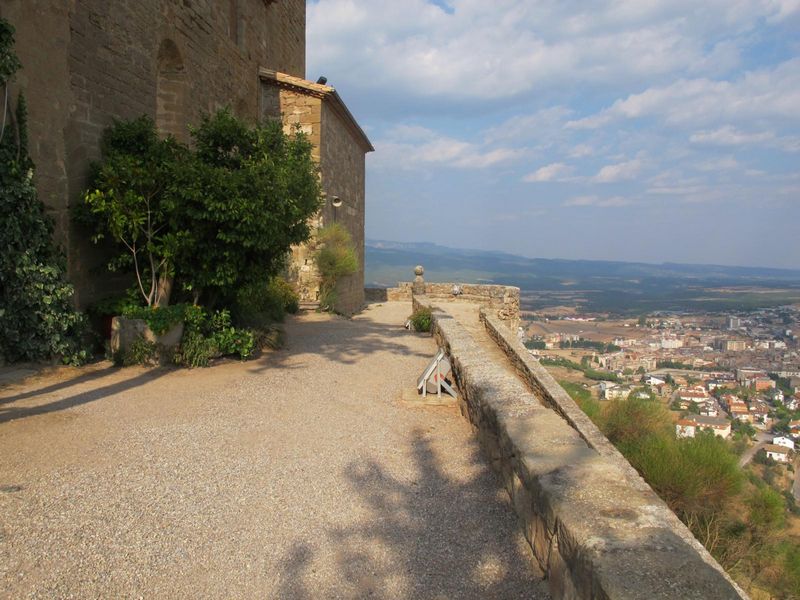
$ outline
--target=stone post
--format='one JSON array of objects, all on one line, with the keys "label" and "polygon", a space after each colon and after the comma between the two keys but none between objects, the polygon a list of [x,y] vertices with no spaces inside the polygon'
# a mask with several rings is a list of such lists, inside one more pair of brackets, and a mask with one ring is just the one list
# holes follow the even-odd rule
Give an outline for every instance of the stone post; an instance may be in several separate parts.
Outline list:
[{"label": "stone post", "polygon": [[412,288],[412,295],[425,295],[425,283],[423,278],[424,270],[423,266],[417,265],[414,270],[415,276]]}]

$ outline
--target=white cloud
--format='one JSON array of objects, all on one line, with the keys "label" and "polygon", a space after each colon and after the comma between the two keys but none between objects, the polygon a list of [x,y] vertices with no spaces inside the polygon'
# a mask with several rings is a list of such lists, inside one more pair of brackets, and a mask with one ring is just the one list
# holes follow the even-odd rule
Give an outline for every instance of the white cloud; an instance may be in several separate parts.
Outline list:
[{"label": "white cloud", "polygon": [[800,152],[800,137],[787,136],[779,137],[772,131],[744,132],[730,125],[727,125],[716,130],[700,131],[693,134],[689,137],[691,143],[721,146],[764,146],[780,148],[788,152]]},{"label": "white cloud", "polygon": [[732,155],[719,158],[703,161],[696,164],[696,169],[707,172],[722,171],[740,169],[741,165]]},{"label": "white cloud", "polygon": [[524,176],[522,181],[529,182],[539,182],[562,181],[573,171],[572,167],[563,163],[553,163],[542,167],[535,171]]},{"label": "white cloud", "polygon": [[[322,0],[308,5],[309,67],[336,70],[330,73],[332,82],[343,81],[349,86],[381,88],[415,97],[447,97],[453,100],[504,98],[526,93],[551,90],[555,86],[571,87],[576,80],[606,88],[622,81],[632,82],[683,72],[716,75],[738,65],[740,39],[766,19],[778,22],[797,14],[797,0],[703,0],[617,0],[589,3],[522,0],[452,0],[450,13],[424,0]],[[731,32],[731,39],[720,39],[719,31]],[[358,39],[358,52],[353,51],[353,41]]]},{"label": "white cloud", "polygon": [[597,129],[619,120],[649,118],[655,118],[671,125],[687,125],[735,120],[762,120],[800,122],[800,112],[796,108],[800,103],[800,57],[783,62],[775,67],[764,68],[747,72],[734,81],[701,79],[679,79],[665,86],[651,87],[644,91],[616,101],[609,107],[593,115],[580,119],[569,121],[566,126],[572,129]]},{"label": "white cloud", "polygon": [[758,144],[773,140],[776,136],[771,132],[745,133],[729,125],[710,131],[700,131],[690,136],[690,142],[698,144],[704,144],[732,146]]},{"label": "white cloud", "polygon": [[375,141],[376,153],[371,165],[385,169],[400,168],[410,169],[437,166],[442,167],[482,169],[515,161],[524,156],[525,149],[505,147],[490,147],[447,136],[422,126],[402,124],[391,128],[385,138]]},{"label": "white cloud", "polygon": [[562,204],[566,207],[584,207],[593,206],[603,208],[614,208],[627,206],[633,204],[633,201],[622,196],[616,196],[604,198],[593,195],[584,195],[570,198]]},{"label": "white cloud", "polygon": [[642,162],[638,159],[603,166],[598,172],[593,179],[596,183],[609,183],[633,179],[638,175],[642,167]]},{"label": "white cloud", "polygon": [[579,144],[571,148],[567,155],[572,158],[582,158],[594,154],[594,148],[587,144]]},{"label": "white cloud", "polygon": [[550,143],[554,142],[556,138],[564,137],[563,125],[567,118],[574,113],[572,109],[559,105],[541,109],[529,115],[516,115],[505,120],[502,124],[490,128],[486,133],[486,140],[491,141],[517,140],[524,139],[535,139],[541,142]]}]

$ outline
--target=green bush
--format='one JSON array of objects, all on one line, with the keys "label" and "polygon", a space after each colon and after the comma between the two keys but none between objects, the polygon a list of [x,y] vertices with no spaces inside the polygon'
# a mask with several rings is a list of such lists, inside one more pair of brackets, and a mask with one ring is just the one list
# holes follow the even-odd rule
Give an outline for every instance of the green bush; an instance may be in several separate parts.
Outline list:
[{"label": "green bush", "polygon": [[[6,101],[0,110],[0,120],[4,125],[0,141],[0,263],[0,361],[41,360],[55,358],[70,364],[81,364],[91,358],[86,341],[87,323],[84,315],[75,310],[73,302],[74,289],[66,280],[63,257],[52,242],[52,225],[36,192],[33,182],[34,165],[28,154],[27,112],[24,98],[20,96],[14,111]],[[13,27],[6,21],[0,18],[0,88],[7,90],[8,82],[20,66],[13,48]]]},{"label": "green bush", "polygon": [[212,308],[233,306],[238,290],[248,285],[265,283],[283,270],[290,247],[308,240],[311,233],[308,220],[321,206],[321,193],[318,169],[311,155],[312,144],[299,130],[290,136],[285,135],[280,124],[273,121],[251,128],[225,109],[205,118],[192,133],[195,149],[188,167],[179,174],[179,202],[176,214],[176,234],[181,240],[176,253],[176,275],[182,286]]},{"label": "green bush", "polygon": [[432,312],[430,308],[422,306],[413,312],[409,319],[414,330],[420,332],[430,332],[432,327]]},{"label": "green bush", "polygon": [[235,355],[244,360],[251,357],[256,349],[256,334],[251,330],[232,327],[230,311],[222,310],[210,314],[199,306],[186,306],[185,311],[185,328],[181,342],[174,355],[173,360],[176,364],[189,367],[207,367],[212,358],[228,355]]},{"label": "green bush", "polygon": [[134,307],[128,306],[123,310],[122,315],[128,318],[144,320],[150,329],[157,335],[163,335],[177,325],[184,321],[187,305],[183,304],[177,304],[172,306],[160,307]]},{"label": "green bush", "polygon": [[533,349],[542,350],[546,349],[546,343],[541,340],[528,340],[524,342],[524,346],[529,349]]},{"label": "green bush", "polygon": [[137,365],[149,365],[157,363],[158,357],[158,348],[156,344],[140,337],[132,343],[129,349],[116,358],[114,362],[122,366],[127,367]]},{"label": "green bush", "polygon": [[204,118],[200,126],[192,130],[193,150],[171,138],[159,139],[153,121],[148,117],[116,122],[104,135],[102,161],[94,166],[90,189],[86,192],[84,210],[76,216],[95,229],[94,239],[112,238],[118,251],[109,266],[134,270],[137,285],[146,304],[160,306],[168,303],[173,281],[197,303],[202,302],[212,308],[233,306],[242,287],[268,281],[282,270],[290,246],[306,241],[310,234],[308,220],[319,208],[321,197],[318,169],[311,156],[311,143],[300,132],[288,137],[277,122],[251,128],[224,109]]},{"label": "green bush", "polygon": [[320,229],[317,233],[317,248],[313,255],[321,278],[320,289],[320,307],[324,310],[335,310],[337,295],[336,285],[342,277],[355,273],[358,268],[358,258],[349,233],[341,224],[335,223]]},{"label": "green bush", "polygon": [[173,358],[173,362],[178,365],[192,368],[203,367],[207,367],[211,359],[219,355],[217,347],[214,339],[195,332],[185,332],[180,344],[176,350]]},{"label": "green bush", "polygon": [[268,328],[272,323],[282,322],[286,313],[295,314],[299,309],[299,297],[294,291],[290,284],[280,277],[274,277],[267,285],[261,284],[250,284],[239,290],[233,312],[237,325],[258,328]]},{"label": "green bush", "polygon": [[299,296],[294,290],[292,286],[284,279],[280,277],[275,277],[270,282],[267,288],[268,295],[278,298],[285,312],[291,314],[296,314],[299,310]]},{"label": "green bush", "polygon": [[103,317],[124,315],[130,311],[136,310],[142,306],[141,298],[137,289],[131,288],[129,291],[122,295],[109,296],[91,304],[87,309],[87,313],[91,316],[98,317]]}]

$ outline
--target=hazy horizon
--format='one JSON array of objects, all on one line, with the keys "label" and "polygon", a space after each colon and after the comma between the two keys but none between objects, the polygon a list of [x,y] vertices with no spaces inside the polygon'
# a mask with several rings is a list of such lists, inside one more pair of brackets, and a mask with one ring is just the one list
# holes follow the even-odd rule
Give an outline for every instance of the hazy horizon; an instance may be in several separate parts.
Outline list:
[{"label": "hazy horizon", "polygon": [[692,262],[665,260],[661,261],[614,259],[603,259],[591,257],[542,256],[533,256],[521,253],[509,252],[495,248],[484,248],[464,246],[458,246],[430,241],[411,241],[382,239],[367,237],[366,244],[383,243],[417,245],[431,245],[446,249],[469,252],[475,252],[500,253],[530,260],[543,260],[589,262],[613,262],[634,264],[639,263],[657,266],[672,264],[690,266],[698,266],[757,269],[788,271],[800,275],[800,265],[793,267],[776,267],[759,264],[732,264],[701,262]]}]

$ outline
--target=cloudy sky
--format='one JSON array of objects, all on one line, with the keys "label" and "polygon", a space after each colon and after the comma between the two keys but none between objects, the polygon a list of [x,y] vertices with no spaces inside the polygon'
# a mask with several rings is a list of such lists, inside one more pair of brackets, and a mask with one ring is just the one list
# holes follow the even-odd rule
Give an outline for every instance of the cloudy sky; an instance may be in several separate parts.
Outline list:
[{"label": "cloudy sky", "polygon": [[308,2],[308,79],[325,74],[359,120],[377,150],[367,158],[367,236],[376,239],[436,242],[447,246],[501,250],[525,256],[800,267],[800,0],[321,0]]}]

